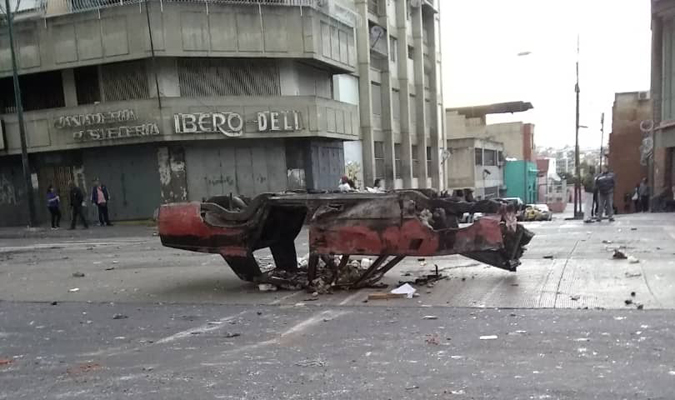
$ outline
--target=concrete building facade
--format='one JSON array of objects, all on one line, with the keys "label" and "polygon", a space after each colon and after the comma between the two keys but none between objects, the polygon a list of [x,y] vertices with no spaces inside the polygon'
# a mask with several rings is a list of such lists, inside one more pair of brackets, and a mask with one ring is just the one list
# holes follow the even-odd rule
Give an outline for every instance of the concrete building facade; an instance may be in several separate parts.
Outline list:
[{"label": "concrete building facade", "polygon": [[[48,218],[43,199],[47,186],[54,185],[65,199],[69,180],[88,190],[95,176],[107,184],[113,198],[110,204],[111,219],[149,218],[160,203],[203,199],[232,192],[251,197],[263,192],[300,189],[333,190],[346,169],[345,142],[364,149],[361,159],[365,180],[400,177],[402,186],[432,186],[439,162],[439,125],[409,117],[417,113],[439,121],[437,109],[426,104],[440,104],[440,57],[438,53],[438,5],[433,2],[353,0],[276,0],[73,2],[66,0],[46,0],[16,14],[14,25],[33,187],[41,220]],[[8,41],[4,24],[0,31],[0,226],[27,222],[27,210],[21,170],[19,130],[12,84]],[[402,101],[398,114],[391,95],[396,89],[419,100]],[[386,54],[380,70],[376,70],[371,52]],[[376,40],[373,26],[381,26],[387,34]],[[376,83],[391,90],[373,94]],[[413,180],[413,168],[417,173],[421,180]]]},{"label": "concrete building facade", "polygon": [[504,188],[503,170],[504,160],[503,154],[504,150],[503,144],[485,139],[468,138],[464,139],[451,139],[447,141],[450,154],[446,162],[448,175],[447,182],[447,190],[473,189],[474,197],[486,199],[500,197],[501,192]]},{"label": "concrete building facade", "polygon": [[348,161],[361,162],[364,185],[371,185],[376,178],[382,179],[387,189],[400,188],[432,187],[442,189],[444,185],[441,166],[444,134],[442,108],[439,0],[355,0],[356,10],[361,19],[357,32],[357,45],[361,130],[361,141],[348,143],[345,151]]},{"label": "concrete building facade", "polygon": [[609,136],[609,150],[608,165],[616,175],[616,185],[614,193],[614,203],[621,212],[635,212],[634,206],[630,199],[636,186],[643,178],[647,178],[649,174],[647,159],[643,157],[642,147],[643,141],[650,134],[641,132],[640,125],[643,121],[651,120],[652,104],[647,92],[629,92],[627,93],[616,93],[613,106],[612,131]]},{"label": "concrete building facade", "polygon": [[649,167],[653,182],[652,205],[654,209],[664,209],[666,200],[673,200],[673,186],[675,186],[675,45],[675,0],[652,0],[652,24],[651,87],[650,94],[652,105],[651,123],[653,123],[653,160]]}]

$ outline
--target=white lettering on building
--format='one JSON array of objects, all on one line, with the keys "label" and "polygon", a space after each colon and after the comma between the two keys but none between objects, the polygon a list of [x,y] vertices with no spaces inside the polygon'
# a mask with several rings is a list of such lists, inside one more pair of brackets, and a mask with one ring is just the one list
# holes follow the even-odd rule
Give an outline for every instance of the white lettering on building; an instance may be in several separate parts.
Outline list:
[{"label": "white lettering on building", "polygon": [[[240,114],[233,112],[211,112],[209,113],[179,113],[174,115],[174,128],[176,133],[183,134],[197,134],[220,133],[229,137],[240,137],[244,132],[245,122],[243,118]],[[297,111],[267,111],[263,112],[258,112],[256,120],[248,122],[257,125],[257,132],[290,132],[302,130],[300,113]]]},{"label": "white lettering on building", "polygon": [[100,125],[121,123],[135,121],[138,119],[134,111],[129,109],[122,110],[84,114],[65,116],[60,117],[55,121],[54,125],[56,129],[76,128]]}]

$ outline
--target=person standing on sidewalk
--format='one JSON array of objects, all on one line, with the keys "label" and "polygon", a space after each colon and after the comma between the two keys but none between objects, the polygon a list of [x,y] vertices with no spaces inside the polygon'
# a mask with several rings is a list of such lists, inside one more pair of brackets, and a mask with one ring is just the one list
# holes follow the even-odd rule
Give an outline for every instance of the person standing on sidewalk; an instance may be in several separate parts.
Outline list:
[{"label": "person standing on sidewalk", "polygon": [[82,191],[74,182],[69,182],[70,189],[69,198],[71,206],[72,214],[72,220],[71,225],[69,229],[73,231],[76,227],[77,219],[79,215],[79,217],[84,227],[84,229],[88,229],[88,224],[83,213],[84,201],[84,195]]},{"label": "person standing on sidewalk", "polygon": [[616,182],[614,173],[610,172],[607,166],[602,166],[602,173],[597,177],[595,181],[599,196],[599,209],[597,215],[597,220],[598,222],[602,221],[603,216],[603,212],[606,212],[610,222],[614,222],[613,194]]},{"label": "person standing on sidewalk", "polygon": [[106,186],[101,184],[99,180],[95,178],[94,182],[94,186],[92,189],[92,195],[91,202],[98,207],[98,211],[99,225],[102,226],[106,225],[108,226],[112,226],[109,219],[108,206],[109,197],[109,193]]},{"label": "person standing on sidewalk", "polygon": [[47,204],[51,217],[51,229],[54,230],[58,229],[60,226],[61,213],[60,208],[60,197],[56,193],[52,185],[49,185],[47,192]]},{"label": "person standing on sidewalk", "polygon": [[584,188],[584,223],[592,223],[593,221],[592,217],[593,213],[594,200],[595,184],[595,169],[592,165],[588,170],[582,181],[582,184]]},{"label": "person standing on sidewalk", "polygon": [[643,178],[638,188],[639,199],[641,212],[649,212],[649,207],[650,189],[647,178]]}]

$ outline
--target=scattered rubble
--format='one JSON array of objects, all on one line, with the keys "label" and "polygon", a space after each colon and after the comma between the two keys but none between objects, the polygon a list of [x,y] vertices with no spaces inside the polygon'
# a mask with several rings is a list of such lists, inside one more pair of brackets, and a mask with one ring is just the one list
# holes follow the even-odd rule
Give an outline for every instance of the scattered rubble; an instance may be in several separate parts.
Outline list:
[{"label": "scattered rubble", "polygon": [[68,290],[72,293],[79,292],[80,289],[78,288],[73,288]]},{"label": "scattered rubble", "polygon": [[638,304],[637,302],[636,307],[638,310],[642,310],[644,309],[644,305],[639,303]]},{"label": "scattered rubble", "polygon": [[613,257],[611,258],[616,259],[626,259],[628,258],[624,252],[620,250],[616,249],[614,251]]},{"label": "scattered rubble", "polygon": [[553,255],[546,255],[542,257],[544,258],[542,259],[547,259],[551,260],[555,258],[554,257]]},{"label": "scattered rubble", "polygon": [[625,277],[628,278],[633,278],[642,276],[642,274],[638,272],[633,273],[629,272],[625,272]]},{"label": "scattered rubble", "polygon": [[232,338],[239,337],[242,335],[239,333],[227,332],[222,336],[225,338]]},{"label": "scattered rubble", "polygon": [[315,359],[317,360],[306,360],[300,361],[295,364],[296,366],[305,367],[323,367],[325,366],[325,362],[319,359]]},{"label": "scattered rubble", "polygon": [[634,291],[629,294],[633,297],[637,296],[636,295],[636,291],[635,293]]},{"label": "scattered rubble", "polygon": [[79,272],[76,272],[72,273],[72,276],[78,278],[85,277],[85,274],[81,272],[77,271]]},{"label": "scattered rubble", "polygon": [[114,321],[115,320],[127,319],[128,317],[127,315],[121,314],[115,314],[113,317]]},{"label": "scattered rubble", "polygon": [[437,320],[438,318],[437,316],[433,315],[427,315],[423,317],[423,320]]},{"label": "scattered rubble", "polygon": [[580,296],[578,295],[572,295],[571,297],[570,295],[570,300],[574,301],[578,301],[580,298]]},{"label": "scattered rubble", "polygon": [[633,256],[629,256],[628,258],[628,262],[632,264],[636,264],[640,263],[640,260]]},{"label": "scattered rubble", "polygon": [[14,361],[11,359],[0,358],[0,366],[3,366],[11,364]]},{"label": "scattered rubble", "polygon": [[394,294],[403,295],[409,299],[412,299],[416,291],[416,289],[409,284],[407,283],[406,283],[391,291],[390,294]]},{"label": "scattered rubble", "polygon": [[631,299],[627,299],[624,301],[626,305],[630,305],[633,304],[633,300]]},{"label": "scattered rubble", "polygon": [[489,335],[485,336],[480,336],[479,339],[482,340],[494,340],[498,339],[498,336],[496,335]]}]

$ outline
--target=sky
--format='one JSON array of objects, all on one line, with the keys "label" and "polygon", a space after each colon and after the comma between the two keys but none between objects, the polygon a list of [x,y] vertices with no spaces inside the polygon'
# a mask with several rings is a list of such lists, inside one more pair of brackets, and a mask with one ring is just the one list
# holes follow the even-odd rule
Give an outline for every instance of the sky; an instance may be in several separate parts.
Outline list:
[{"label": "sky", "polygon": [[575,65],[577,58],[577,35],[579,39],[580,89],[580,124],[589,128],[580,130],[580,147],[585,148],[599,148],[601,141],[600,125],[601,113],[605,113],[605,144],[611,128],[611,112],[615,93],[650,90],[651,21],[649,0],[442,0],[441,19],[441,44],[442,50],[444,103],[445,107],[467,106],[520,100],[533,102],[534,109],[524,113],[488,117],[488,123],[523,120],[535,124],[535,141],[537,146],[558,148],[574,144],[575,126]]}]

